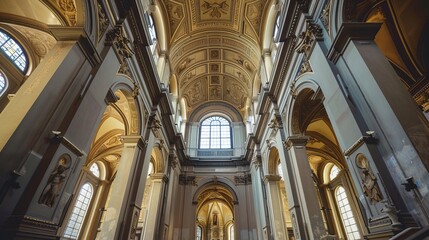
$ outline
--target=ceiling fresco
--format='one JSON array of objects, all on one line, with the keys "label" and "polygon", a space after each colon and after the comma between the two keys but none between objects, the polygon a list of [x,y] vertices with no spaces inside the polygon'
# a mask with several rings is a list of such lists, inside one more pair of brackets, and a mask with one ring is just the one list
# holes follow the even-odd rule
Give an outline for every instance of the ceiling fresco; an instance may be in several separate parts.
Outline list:
[{"label": "ceiling fresco", "polygon": [[271,1],[249,0],[166,0],[161,3],[164,11],[164,15],[169,23],[168,36],[170,46],[169,57],[171,68],[178,81],[179,97],[185,99],[188,114],[200,106],[208,102],[225,102],[240,112],[244,117],[247,113],[254,80],[259,75],[258,71],[261,59],[261,26],[267,8]]}]

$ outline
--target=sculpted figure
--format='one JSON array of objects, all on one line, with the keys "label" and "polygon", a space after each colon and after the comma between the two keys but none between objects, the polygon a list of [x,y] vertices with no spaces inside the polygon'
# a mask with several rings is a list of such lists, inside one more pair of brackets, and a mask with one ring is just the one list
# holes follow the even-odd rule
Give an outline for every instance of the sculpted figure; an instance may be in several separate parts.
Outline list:
[{"label": "sculpted figure", "polygon": [[64,163],[68,160],[64,158],[61,158],[57,167],[53,170],[43,191],[40,197],[38,202],[45,205],[51,208],[54,204],[56,199],[59,195],[62,188],[64,182],[67,176],[66,172],[69,168],[64,165]]}]

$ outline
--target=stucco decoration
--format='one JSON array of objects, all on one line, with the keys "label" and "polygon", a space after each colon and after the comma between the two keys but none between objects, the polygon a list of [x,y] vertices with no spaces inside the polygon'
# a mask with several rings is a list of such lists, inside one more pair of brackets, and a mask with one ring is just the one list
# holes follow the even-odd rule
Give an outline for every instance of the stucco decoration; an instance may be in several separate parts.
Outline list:
[{"label": "stucco decoration", "polygon": [[[179,98],[185,98],[188,106],[187,110],[189,115],[199,106],[211,101],[224,101],[238,109],[243,118],[247,113],[246,101],[251,98],[251,87],[261,61],[261,49],[260,44],[262,31],[261,26],[271,1],[259,0],[165,0],[160,5],[167,19],[170,46],[169,59],[173,73],[177,76]],[[224,79],[235,84],[226,85]]]},{"label": "stucco decoration", "polygon": [[13,26],[30,42],[33,47],[32,49],[33,49],[36,54],[39,58],[40,59],[42,59],[55,44],[56,42],[55,38],[49,34],[45,32],[41,31],[35,29],[17,25]]},{"label": "stucco decoration", "polygon": [[362,188],[365,196],[369,198],[372,204],[379,202],[383,199],[383,197],[380,189],[377,182],[377,178],[370,168],[368,160],[364,154],[360,153],[356,156],[356,164],[359,169],[360,169],[361,174]]}]

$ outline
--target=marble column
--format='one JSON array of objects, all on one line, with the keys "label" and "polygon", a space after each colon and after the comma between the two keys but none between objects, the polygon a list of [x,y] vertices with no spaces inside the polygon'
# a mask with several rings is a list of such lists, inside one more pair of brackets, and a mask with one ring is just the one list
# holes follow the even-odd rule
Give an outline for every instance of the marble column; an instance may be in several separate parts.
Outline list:
[{"label": "marble column", "polygon": [[268,207],[270,220],[271,230],[274,239],[288,239],[288,236],[286,230],[285,222],[283,218],[281,209],[283,208],[282,205],[281,198],[278,185],[278,181],[282,178],[280,176],[274,175],[265,175],[264,180],[265,186],[266,184]]},{"label": "marble column", "polygon": [[[310,165],[309,165],[306,148],[305,146],[308,140],[308,137],[302,136],[292,136],[287,139],[287,143],[289,147],[289,152],[296,182],[296,186],[300,204],[301,206],[307,233],[309,239],[322,239],[322,237],[327,235],[320,209],[318,202],[317,204],[318,199],[311,173]],[[292,216],[292,225],[294,220]]]}]

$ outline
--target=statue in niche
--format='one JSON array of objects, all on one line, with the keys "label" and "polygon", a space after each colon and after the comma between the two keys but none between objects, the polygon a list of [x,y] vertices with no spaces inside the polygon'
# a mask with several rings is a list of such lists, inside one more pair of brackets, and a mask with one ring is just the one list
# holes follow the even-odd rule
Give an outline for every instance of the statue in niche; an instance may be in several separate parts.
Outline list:
[{"label": "statue in niche", "polygon": [[374,175],[372,171],[369,167],[369,163],[368,160],[364,154],[360,153],[359,153],[356,158],[356,164],[361,171],[362,185],[363,191],[365,196],[369,198],[372,204],[379,202],[383,199],[383,197],[380,189],[378,185],[376,176]]},{"label": "statue in niche", "polygon": [[70,156],[64,153],[60,158],[56,167],[52,172],[49,177],[46,185],[39,199],[38,203],[51,207],[54,205],[56,199],[60,194],[61,190],[66,179],[67,175],[66,171],[70,168],[71,162]]}]

